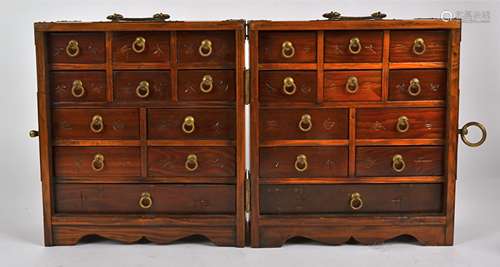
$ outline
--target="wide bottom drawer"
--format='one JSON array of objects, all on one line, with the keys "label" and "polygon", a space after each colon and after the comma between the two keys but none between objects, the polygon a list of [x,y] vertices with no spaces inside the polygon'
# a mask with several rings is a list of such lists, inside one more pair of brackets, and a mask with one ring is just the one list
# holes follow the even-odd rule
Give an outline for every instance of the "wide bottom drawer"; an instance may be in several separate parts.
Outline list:
[{"label": "wide bottom drawer", "polygon": [[55,194],[56,200],[55,205],[57,213],[119,213],[123,214],[144,213],[194,214],[231,214],[235,213],[235,185],[190,185],[172,184],[168,185],[160,184],[118,184],[57,184],[55,187]]},{"label": "wide bottom drawer", "polygon": [[442,200],[443,188],[442,184],[348,184],[346,185],[261,185],[260,190],[260,208],[262,214],[308,214],[331,213],[431,213],[441,212],[442,208]]}]

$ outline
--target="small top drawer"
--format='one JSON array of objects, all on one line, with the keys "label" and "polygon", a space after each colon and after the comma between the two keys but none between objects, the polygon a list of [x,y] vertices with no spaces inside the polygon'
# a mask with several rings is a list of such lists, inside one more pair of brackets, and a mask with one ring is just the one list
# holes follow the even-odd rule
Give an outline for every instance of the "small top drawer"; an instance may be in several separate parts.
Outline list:
[{"label": "small top drawer", "polygon": [[259,77],[259,100],[262,102],[279,102],[283,103],[292,102],[315,102],[316,98],[317,84],[316,75],[316,71],[261,71]]},{"label": "small top drawer", "polygon": [[406,31],[400,30],[402,31],[392,31],[390,38],[390,62],[447,62],[448,36],[447,31],[428,30]]},{"label": "small top drawer", "polygon": [[54,71],[50,73],[50,82],[51,98],[52,102],[106,102],[106,73],[103,71]]},{"label": "small top drawer", "polygon": [[178,63],[219,64],[234,64],[236,55],[235,52],[235,33],[231,31],[191,31],[187,32],[177,32],[177,39]]},{"label": "small top drawer", "polygon": [[145,63],[169,63],[170,35],[168,32],[118,32],[113,34],[112,46],[113,48],[113,62],[124,63],[144,62]]},{"label": "small top drawer", "polygon": [[389,77],[389,100],[394,101],[430,100],[444,100],[445,98],[447,87],[447,72],[443,69],[428,69],[424,70],[416,69],[414,70],[391,70]]},{"label": "small top drawer", "polygon": [[317,47],[316,38],[316,32],[296,31],[274,31],[270,32],[261,32],[259,36],[259,63],[312,63],[316,62],[316,45]]},{"label": "small top drawer", "polygon": [[105,37],[104,33],[95,33],[91,32],[89,33],[50,33],[48,36],[48,58],[50,63],[104,63],[106,58],[105,43]]},{"label": "small top drawer", "polygon": [[329,31],[325,33],[324,49],[325,51],[325,62],[332,63],[345,63],[378,62],[382,62],[383,42],[383,31]]}]

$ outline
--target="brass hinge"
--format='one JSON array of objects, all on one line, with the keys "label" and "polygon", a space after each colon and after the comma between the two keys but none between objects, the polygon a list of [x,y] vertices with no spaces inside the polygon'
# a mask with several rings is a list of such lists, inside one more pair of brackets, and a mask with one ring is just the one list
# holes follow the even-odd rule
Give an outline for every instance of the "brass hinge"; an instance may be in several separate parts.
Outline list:
[{"label": "brass hinge", "polygon": [[248,224],[250,222],[251,208],[251,203],[250,205],[251,199],[251,188],[250,171],[248,170],[246,170],[245,177],[245,220]]},{"label": "brass hinge", "polygon": [[250,71],[247,69],[245,69],[245,83],[244,88],[245,86],[245,90],[244,94],[245,94],[244,98],[245,104],[250,104]]}]

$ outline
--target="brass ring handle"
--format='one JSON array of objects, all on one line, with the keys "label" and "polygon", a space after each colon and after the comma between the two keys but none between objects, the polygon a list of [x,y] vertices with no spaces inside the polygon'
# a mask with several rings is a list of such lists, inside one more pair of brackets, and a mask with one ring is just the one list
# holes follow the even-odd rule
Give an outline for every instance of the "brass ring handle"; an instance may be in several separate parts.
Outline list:
[{"label": "brass ring handle", "polygon": [[421,92],[421,86],[420,82],[418,78],[412,78],[414,79],[410,80],[410,83],[407,90],[408,90],[408,93],[412,96],[418,96]]},{"label": "brass ring handle", "polygon": [[406,167],[406,165],[402,155],[398,154],[397,154],[393,156],[392,161],[392,169],[397,172],[402,172]]},{"label": "brass ring handle", "polygon": [[297,87],[295,83],[293,78],[291,77],[286,77],[283,81],[283,92],[287,95],[291,95],[295,94]]},{"label": "brass ring handle", "polygon": [[153,203],[153,201],[150,193],[146,192],[142,192],[144,193],[141,193],[141,196],[138,203],[140,207],[144,209],[148,209],[152,207]]},{"label": "brass ring handle", "polygon": [[426,48],[425,42],[423,38],[418,38],[414,40],[414,43],[412,49],[414,54],[419,55],[425,54]]},{"label": "brass ring handle", "polygon": [[361,46],[360,40],[358,37],[354,37],[349,40],[349,42],[348,49],[351,54],[358,54],[360,53],[362,49],[362,44]]},{"label": "brass ring handle", "polygon": [[132,44],[132,50],[136,53],[140,53],[144,52],[144,51],[146,47],[146,39],[143,37],[139,37],[141,36],[137,37],[136,38]]},{"label": "brass ring handle", "polygon": [[[301,131],[306,132],[310,131],[312,128],[312,119],[311,115],[307,114],[303,114],[305,115],[302,115],[300,120],[298,126]],[[305,127],[303,126],[306,125]]]},{"label": "brass ring handle", "polygon": [[94,115],[91,120],[90,127],[91,131],[95,133],[99,133],[103,131],[104,127],[103,117],[100,115]]},{"label": "brass ring handle", "polygon": [[136,95],[140,98],[144,98],[148,97],[150,93],[149,82],[147,81],[140,81],[138,86],[136,88]]},{"label": "brass ring handle", "polygon": [[70,40],[67,45],[66,48],[66,54],[71,57],[75,57],[79,55],[80,50],[78,41],[74,40]]},{"label": "brass ring handle", "polygon": [[[468,146],[473,147],[477,147],[483,144],[485,141],[487,137],[487,133],[486,129],[484,125],[478,122],[467,122],[462,128],[457,131],[460,135],[463,142]],[[481,130],[482,134],[481,138],[479,141],[475,142],[471,142],[467,139],[468,129],[468,128],[472,126],[476,126]]]},{"label": "brass ring handle", "polygon": [[362,208],[363,206],[363,201],[361,197],[360,193],[356,192],[354,193],[352,193],[350,197],[350,201],[349,203],[352,210],[358,210]]},{"label": "brass ring handle", "polygon": [[198,51],[201,56],[203,57],[207,57],[211,55],[213,50],[212,47],[212,43],[210,40],[206,39],[201,41]]},{"label": "brass ring handle", "polygon": [[72,85],[71,92],[72,96],[76,98],[81,98],[85,93],[85,89],[81,80],[74,80]]},{"label": "brass ring handle", "polygon": [[359,83],[358,78],[354,76],[350,76],[347,80],[347,81],[345,85],[345,90],[349,93],[353,94],[357,92],[359,89]]},{"label": "brass ring handle", "polygon": [[204,93],[208,93],[212,91],[213,87],[213,79],[211,75],[204,75],[201,82],[199,86],[201,91]]},{"label": "brass ring handle", "polygon": [[405,116],[400,116],[397,121],[396,126],[396,130],[401,133],[407,132],[409,130],[410,126],[409,119]]},{"label": "brass ring handle", "polygon": [[193,116],[186,116],[182,124],[182,131],[187,134],[194,132],[195,128],[195,120]]},{"label": "brass ring handle", "polygon": [[98,153],[94,155],[94,158],[91,163],[91,167],[93,171],[98,172],[103,170],[105,165],[104,160],[104,155]]},{"label": "brass ring handle", "polygon": [[196,155],[194,154],[190,154],[186,157],[185,166],[186,170],[191,171],[189,172],[195,171],[198,167],[198,159]]},{"label": "brass ring handle", "polygon": [[295,169],[299,172],[303,172],[308,169],[308,164],[306,155],[302,154],[301,154],[296,157],[295,165],[294,163]]},{"label": "brass ring handle", "polygon": [[295,49],[292,42],[290,41],[286,41],[282,43],[282,46],[281,53],[284,58],[290,58],[294,57],[295,53]]}]

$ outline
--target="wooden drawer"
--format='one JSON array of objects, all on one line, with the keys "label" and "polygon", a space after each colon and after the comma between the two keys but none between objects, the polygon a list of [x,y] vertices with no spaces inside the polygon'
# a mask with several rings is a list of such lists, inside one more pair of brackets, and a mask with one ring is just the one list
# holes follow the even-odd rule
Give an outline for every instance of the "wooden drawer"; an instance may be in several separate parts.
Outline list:
[{"label": "wooden drawer", "polygon": [[357,109],[356,135],[358,139],[412,139],[418,138],[429,139],[440,139],[444,138],[445,117],[445,110],[442,108],[375,108],[371,109]]},{"label": "wooden drawer", "polygon": [[170,45],[170,32],[117,32],[113,34],[112,46],[113,52],[113,62],[120,63],[169,63]]},{"label": "wooden drawer", "polygon": [[385,147],[357,147],[356,154],[356,176],[438,176],[443,175],[444,153],[443,147],[439,146],[390,146]]},{"label": "wooden drawer", "polygon": [[105,46],[105,33],[89,32],[80,32],[76,33],[72,32],[66,33],[52,33],[48,34],[48,59],[50,63],[104,63],[106,55]]},{"label": "wooden drawer", "polygon": [[50,73],[50,83],[51,99],[53,103],[62,102],[106,102],[106,73],[103,71],[54,71]]},{"label": "wooden drawer", "polygon": [[390,101],[401,101],[424,100],[444,100],[445,98],[447,87],[447,72],[443,69],[429,69],[425,70],[419,69],[414,70],[391,70],[389,78],[389,95],[388,97]]},{"label": "wooden drawer", "polygon": [[316,73],[315,71],[261,71],[259,75],[259,97],[261,102],[280,102],[284,103],[289,102],[316,102],[316,92],[317,88]]},{"label": "wooden drawer", "polygon": [[316,53],[317,42],[316,44],[316,32],[312,31],[274,31],[270,32],[261,32],[259,35],[259,63],[315,63],[317,58]]},{"label": "wooden drawer", "polygon": [[190,214],[233,214],[235,211],[235,187],[232,185],[187,185],[173,184],[171,185],[159,184],[58,184],[55,187],[55,209],[56,213],[93,213],[122,214],[147,213]]},{"label": "wooden drawer", "polygon": [[442,203],[443,188],[442,184],[347,184],[345,185],[261,185],[260,190],[260,203],[261,213],[266,214],[308,214],[331,213],[439,213],[443,210]]},{"label": "wooden drawer", "polygon": [[380,101],[382,92],[381,93],[382,71],[327,71],[324,75],[325,79],[324,84],[324,101]]},{"label": "wooden drawer", "polygon": [[390,62],[446,62],[448,55],[448,35],[447,31],[431,30],[416,30],[412,31],[400,30],[395,31],[391,31],[390,42]]},{"label": "wooden drawer", "polygon": [[259,136],[262,141],[269,140],[276,140],[321,139],[348,139],[348,109],[262,109],[260,112],[259,126],[260,132]]},{"label": "wooden drawer", "polygon": [[53,137],[56,139],[139,139],[139,114],[137,109],[83,109],[61,108],[53,109]]},{"label": "wooden drawer", "polygon": [[236,161],[235,156],[235,149],[232,147],[150,147],[148,150],[148,176],[175,177],[205,177],[209,176],[218,177],[233,177],[236,175],[235,168]]},{"label": "wooden drawer", "polygon": [[61,177],[77,177],[100,176],[141,176],[141,154],[139,147],[56,147],[54,150],[54,165],[55,175]]},{"label": "wooden drawer", "polygon": [[235,101],[235,94],[236,90],[235,81],[236,78],[234,70],[182,70],[178,72],[178,84],[177,93],[179,101]]},{"label": "wooden drawer", "polygon": [[332,177],[347,176],[348,164],[348,150],[346,146],[325,146],[321,147],[260,147],[260,177],[265,178],[284,178],[317,177]]},{"label": "wooden drawer", "polygon": [[148,139],[187,139],[210,140],[235,140],[235,111],[232,109],[148,109]]},{"label": "wooden drawer", "polygon": [[114,71],[114,100],[117,102],[125,102],[129,103],[146,102],[165,101],[170,100],[171,92],[171,88],[170,71]]},{"label": "wooden drawer", "polygon": [[189,31],[181,32],[183,31],[177,33],[177,55],[179,63],[219,64],[234,64],[236,56],[235,53],[235,33],[232,31]]},{"label": "wooden drawer", "polygon": [[357,63],[382,62],[383,43],[383,31],[360,31],[357,30],[353,31],[329,31],[325,32],[324,48],[325,54],[324,56],[325,62],[332,63]]}]

